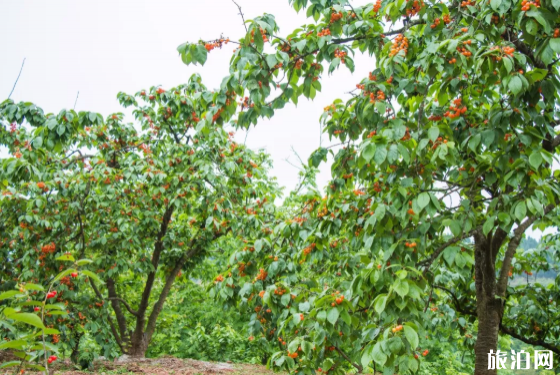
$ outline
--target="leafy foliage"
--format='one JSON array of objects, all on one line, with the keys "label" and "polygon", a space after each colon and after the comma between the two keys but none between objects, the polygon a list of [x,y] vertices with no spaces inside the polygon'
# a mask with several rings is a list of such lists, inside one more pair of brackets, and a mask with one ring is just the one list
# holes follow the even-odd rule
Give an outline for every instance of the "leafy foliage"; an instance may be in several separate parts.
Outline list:
[{"label": "leafy foliage", "polygon": [[[290,3],[297,11],[305,9],[311,22],[281,38],[274,16],[268,14],[247,21],[247,34],[241,38],[230,62],[231,74],[225,78],[220,91],[234,90],[246,96],[234,121],[244,129],[303,96],[313,99],[326,69],[329,74],[344,65],[353,72],[353,54],[359,50],[374,55],[377,67],[360,82],[349,101],[335,100],[321,118],[324,132],[341,143],[317,150],[309,159],[309,168],[316,167],[330,155],[333,159],[332,181],[324,198],[313,188],[300,198],[299,205],[286,206],[283,217],[272,222],[262,217],[263,234],[247,239],[256,252],[236,252],[230,261],[231,278],[217,284],[216,294],[225,297],[226,285],[240,285],[232,302],[255,311],[251,328],[278,346],[270,365],[306,374],[321,370],[342,373],[351,365],[359,371],[371,366],[386,373],[416,373],[422,356],[428,356],[423,340],[430,320],[426,298],[446,300],[468,324],[478,323],[478,334],[475,343],[477,373],[487,373],[487,353],[498,345],[498,330],[558,351],[559,331],[553,327],[539,332],[518,329],[513,322],[543,322],[544,315],[557,316],[557,286],[508,289],[508,278],[543,264],[558,251],[556,243],[547,243],[547,250],[518,255],[517,249],[526,230],[532,226],[541,230],[557,226],[557,208],[560,194],[559,173],[553,166],[560,142],[557,130],[558,75],[556,53],[560,32],[557,28],[558,4],[548,2],[472,1],[457,2],[385,1],[353,7],[346,1],[319,1],[295,0]],[[205,63],[208,53],[231,39],[182,44],[178,49],[185,63]],[[247,262],[258,262],[257,272],[245,272]],[[441,323],[454,326],[453,314]]]},{"label": "leafy foliage", "polygon": [[[46,289],[41,285],[28,282],[18,283],[18,289],[5,291],[0,294],[0,325],[7,333],[2,334],[5,341],[0,344],[0,350],[10,350],[17,359],[0,364],[0,368],[13,370],[14,375],[24,373],[27,369],[48,371],[49,365],[58,359],[59,348],[58,346],[60,331],[54,328],[68,316],[68,311],[64,303],[57,303],[55,299],[58,294],[57,289],[66,275],[70,275],[74,278],[81,278],[78,269],[82,266],[89,264],[90,260],[81,260],[76,262],[72,259],[72,268],[61,267],[61,272],[52,279]],[[85,268],[82,272],[88,272]]]}]

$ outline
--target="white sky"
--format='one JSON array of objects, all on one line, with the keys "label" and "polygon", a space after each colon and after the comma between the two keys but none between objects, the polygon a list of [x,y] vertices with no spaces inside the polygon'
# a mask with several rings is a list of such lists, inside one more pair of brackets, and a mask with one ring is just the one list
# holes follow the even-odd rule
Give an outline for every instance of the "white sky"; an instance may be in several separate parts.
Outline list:
[{"label": "white sky", "polygon": [[[122,110],[115,96],[120,91],[132,93],[156,84],[168,88],[186,82],[192,73],[199,72],[208,88],[217,88],[227,73],[233,45],[212,51],[204,67],[183,65],[175,47],[184,42],[218,38],[221,34],[234,40],[244,35],[244,30],[237,8],[231,0],[178,1],[170,0],[79,0],[1,0],[0,5],[0,49],[3,57],[0,72],[0,98],[6,98],[11,91],[24,57],[27,61],[11,99],[35,102],[47,112],[57,112],[63,108],[72,108],[78,91],[79,95],[76,110],[91,110],[105,115]],[[298,170],[285,160],[299,164],[291,146],[305,160],[319,146],[320,138],[319,118],[324,108],[335,99],[344,97],[373,68],[374,60],[360,55],[356,60],[356,71],[353,75],[344,67],[322,81],[323,89],[312,102],[302,97],[297,108],[292,104],[277,112],[273,119],[260,121],[257,127],[250,130],[246,144],[253,149],[265,148],[274,160],[273,174],[283,186],[292,190],[298,183]],[[238,0],[247,19],[267,13],[274,14],[284,36],[308,21],[304,12],[296,13],[286,0]],[[323,187],[330,178],[329,167],[323,165],[318,183]],[[236,140],[241,143],[245,140],[245,134],[237,131]],[[334,144],[324,135],[323,145]]]}]

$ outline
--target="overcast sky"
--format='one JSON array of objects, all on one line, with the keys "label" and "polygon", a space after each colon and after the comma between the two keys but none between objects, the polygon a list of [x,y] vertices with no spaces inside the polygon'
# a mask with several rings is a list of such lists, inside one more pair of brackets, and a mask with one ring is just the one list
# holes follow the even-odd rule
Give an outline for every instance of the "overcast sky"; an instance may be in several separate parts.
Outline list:
[{"label": "overcast sky", "polygon": [[[0,49],[3,57],[0,72],[0,97],[6,98],[11,90],[21,66],[22,60],[26,59],[21,77],[12,96],[14,100],[32,101],[48,112],[57,112],[63,108],[72,108],[79,90],[76,110],[91,110],[107,115],[121,110],[116,98],[118,91],[133,93],[157,84],[167,88],[186,82],[193,73],[200,73],[207,87],[216,89],[227,72],[234,45],[212,51],[204,67],[183,65],[175,47],[184,42],[218,38],[221,34],[234,40],[243,36],[244,30],[237,8],[231,0],[178,1],[170,0],[95,0],[66,1],[62,0],[1,0],[0,5]],[[335,99],[347,97],[344,93],[350,91],[375,66],[372,58],[361,56],[356,58],[356,71],[353,75],[344,67],[322,81],[323,91],[312,101],[302,98],[297,108],[292,104],[277,112],[273,119],[260,121],[258,127],[250,129],[246,144],[252,148],[265,148],[275,161],[273,173],[284,187],[292,190],[298,183],[298,170],[287,162],[299,163],[291,147],[305,160],[320,145],[320,131],[319,118],[324,108]],[[283,36],[307,22],[304,12],[296,13],[286,0],[237,0],[247,19],[266,13],[274,14]],[[318,182],[324,186],[330,175],[329,167],[323,166]],[[245,141],[245,134],[239,131],[236,136],[238,142]],[[323,136],[323,145],[332,144],[327,136]]]}]

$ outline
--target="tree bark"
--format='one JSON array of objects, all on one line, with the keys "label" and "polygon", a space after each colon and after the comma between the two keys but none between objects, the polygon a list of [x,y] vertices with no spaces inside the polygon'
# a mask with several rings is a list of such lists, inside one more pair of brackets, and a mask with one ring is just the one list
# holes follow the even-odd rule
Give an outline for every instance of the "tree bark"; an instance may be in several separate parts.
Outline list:
[{"label": "tree bark", "polygon": [[501,301],[498,299],[485,299],[478,303],[477,316],[478,314],[478,329],[477,340],[475,346],[475,375],[497,375],[497,369],[488,369],[489,365],[488,356],[491,350],[496,354],[497,348],[499,327],[501,318]]},{"label": "tree bark", "polygon": [[497,349],[499,327],[501,321],[502,305],[501,300],[496,298],[496,282],[494,256],[492,242],[492,238],[489,239],[479,230],[474,233],[475,245],[475,282],[477,303],[478,332],[475,347],[475,375],[497,375],[497,369],[489,369],[488,355],[491,350],[495,353]]}]

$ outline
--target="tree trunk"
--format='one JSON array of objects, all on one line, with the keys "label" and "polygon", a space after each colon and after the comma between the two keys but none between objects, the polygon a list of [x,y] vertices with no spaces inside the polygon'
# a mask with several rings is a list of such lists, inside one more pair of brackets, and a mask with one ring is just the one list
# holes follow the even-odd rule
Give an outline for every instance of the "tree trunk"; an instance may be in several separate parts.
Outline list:
[{"label": "tree trunk", "polygon": [[496,353],[497,349],[500,320],[500,313],[501,305],[500,300],[496,299],[490,300],[478,301],[478,329],[477,340],[475,346],[475,375],[497,375],[497,369],[488,369],[489,365],[488,356],[491,350]]},{"label": "tree trunk", "polygon": [[475,375],[497,375],[497,369],[489,369],[488,355],[491,349],[496,354],[498,340],[498,335],[501,317],[501,300],[496,297],[496,280],[493,250],[491,245],[492,241],[487,238],[480,230],[474,234],[475,244],[475,282],[477,303],[478,332],[475,347]]},{"label": "tree trunk", "polygon": [[135,358],[144,358],[149,344],[145,334],[139,335],[133,335],[128,352],[128,355]]}]

